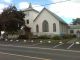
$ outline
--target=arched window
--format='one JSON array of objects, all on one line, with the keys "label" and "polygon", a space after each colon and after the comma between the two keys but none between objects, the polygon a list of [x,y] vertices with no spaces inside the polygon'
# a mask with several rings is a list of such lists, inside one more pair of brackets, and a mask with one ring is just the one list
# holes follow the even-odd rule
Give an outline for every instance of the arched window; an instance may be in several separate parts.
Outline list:
[{"label": "arched window", "polygon": [[29,20],[28,19],[26,20],[27,24],[29,24]]},{"label": "arched window", "polygon": [[42,31],[45,32],[49,32],[49,28],[48,23],[47,21],[43,21],[42,26]]},{"label": "arched window", "polygon": [[53,32],[56,32],[56,24],[54,22],[53,27]]},{"label": "arched window", "polygon": [[36,32],[39,32],[39,27],[37,23],[36,28]]}]

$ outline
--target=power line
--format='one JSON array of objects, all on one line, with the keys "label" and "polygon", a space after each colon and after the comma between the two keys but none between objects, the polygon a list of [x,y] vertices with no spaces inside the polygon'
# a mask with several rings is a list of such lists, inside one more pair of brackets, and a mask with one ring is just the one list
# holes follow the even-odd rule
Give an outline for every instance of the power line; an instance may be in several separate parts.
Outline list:
[{"label": "power line", "polygon": [[[70,0],[64,0],[66,1],[61,1],[53,3],[46,4],[37,6],[33,6],[36,7],[37,7],[44,6],[42,7],[49,5],[60,3],[67,2],[68,1],[72,1]],[[10,4],[5,2],[0,2],[1,3],[7,4],[8,5],[12,4],[11,2]]]},{"label": "power line", "polygon": [[[61,3],[69,1],[70,1],[72,0],[68,0],[64,1],[61,1],[53,3],[52,3],[41,5],[39,6],[45,6],[54,4]],[[33,6],[36,7],[40,7],[38,6]]]}]

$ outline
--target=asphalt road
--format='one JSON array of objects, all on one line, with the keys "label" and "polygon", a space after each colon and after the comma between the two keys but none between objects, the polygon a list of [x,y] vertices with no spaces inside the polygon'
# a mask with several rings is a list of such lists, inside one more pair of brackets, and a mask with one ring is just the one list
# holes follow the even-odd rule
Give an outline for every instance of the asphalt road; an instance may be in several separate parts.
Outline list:
[{"label": "asphalt road", "polygon": [[76,51],[66,50],[57,49],[45,48],[29,47],[20,47],[8,46],[4,46],[0,45],[0,60],[80,60],[80,51]]}]

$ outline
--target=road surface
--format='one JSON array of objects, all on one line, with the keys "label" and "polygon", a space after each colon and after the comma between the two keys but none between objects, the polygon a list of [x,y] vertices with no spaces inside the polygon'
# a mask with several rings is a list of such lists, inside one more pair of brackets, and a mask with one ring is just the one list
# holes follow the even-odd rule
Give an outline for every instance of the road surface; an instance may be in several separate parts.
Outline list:
[{"label": "road surface", "polygon": [[57,49],[46,48],[32,47],[22,47],[12,46],[8,46],[0,45],[0,60],[80,60],[80,51],[73,51],[69,50]]}]

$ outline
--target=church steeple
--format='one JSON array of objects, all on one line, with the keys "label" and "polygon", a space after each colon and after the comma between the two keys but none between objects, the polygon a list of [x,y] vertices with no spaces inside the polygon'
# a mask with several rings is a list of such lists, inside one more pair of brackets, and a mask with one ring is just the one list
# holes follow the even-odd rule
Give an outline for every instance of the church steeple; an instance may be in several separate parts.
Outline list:
[{"label": "church steeple", "polygon": [[30,2],[28,9],[33,9],[32,4]]},{"label": "church steeple", "polygon": [[31,3],[29,3],[29,5],[27,9],[25,10],[28,11],[34,11],[40,13],[38,11],[33,8]]}]

